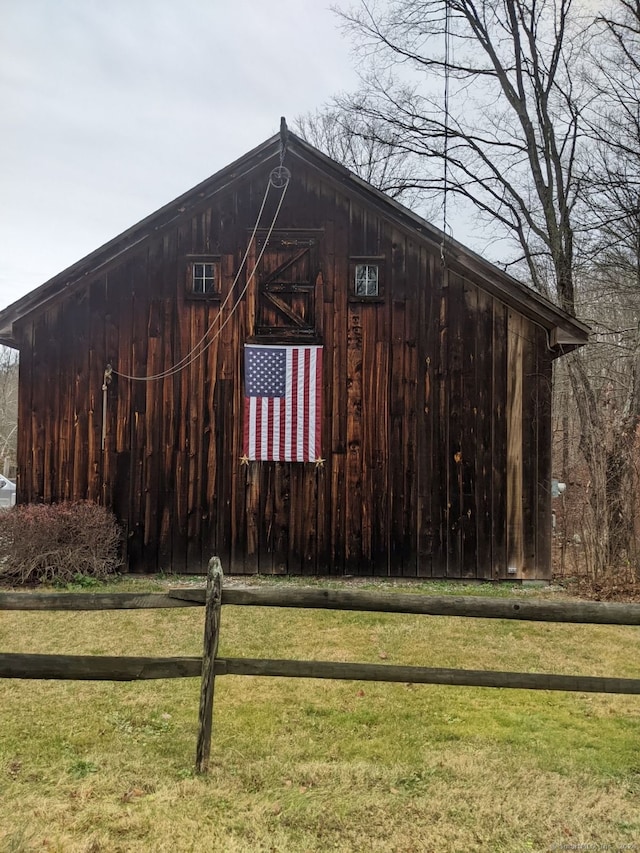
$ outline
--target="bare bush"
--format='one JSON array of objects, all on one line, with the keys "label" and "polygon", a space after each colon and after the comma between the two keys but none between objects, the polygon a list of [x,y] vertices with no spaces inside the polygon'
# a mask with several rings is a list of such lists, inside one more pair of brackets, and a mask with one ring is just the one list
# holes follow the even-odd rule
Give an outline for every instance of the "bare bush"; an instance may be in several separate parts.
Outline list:
[{"label": "bare bush", "polygon": [[51,582],[68,583],[80,577],[103,578],[115,572],[121,564],[120,551],[121,536],[115,517],[104,507],[87,501],[42,505],[24,505],[0,512],[0,581],[18,585]]}]

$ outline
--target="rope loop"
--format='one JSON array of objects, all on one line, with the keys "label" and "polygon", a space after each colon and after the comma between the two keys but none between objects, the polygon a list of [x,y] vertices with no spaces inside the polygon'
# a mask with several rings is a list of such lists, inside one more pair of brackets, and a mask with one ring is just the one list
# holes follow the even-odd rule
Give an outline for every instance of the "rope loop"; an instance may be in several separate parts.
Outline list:
[{"label": "rope loop", "polygon": [[[291,172],[283,166],[272,169],[263,200],[254,227],[238,270],[227,294],[217,313],[199,340],[185,356],[172,366],[154,375],[138,376],[121,373],[108,365],[112,374],[131,381],[142,381],[146,382],[165,379],[184,370],[200,358],[215,341],[240,305],[242,299],[247,291],[265,252],[279,215],[290,180]],[[229,302],[243,270],[256,236],[271,186],[281,189],[281,194],[264,242],[256,260],[243,288],[237,297],[225,319],[221,320],[223,312]],[[273,183],[273,173],[278,173],[277,178],[282,184]],[[218,329],[212,334],[214,327],[220,320]],[[105,380],[107,372],[105,369]]]},{"label": "rope loop", "polygon": [[280,166],[274,168],[270,174],[270,184],[275,188],[280,189],[288,185],[291,177],[291,173],[289,169],[281,164]]}]

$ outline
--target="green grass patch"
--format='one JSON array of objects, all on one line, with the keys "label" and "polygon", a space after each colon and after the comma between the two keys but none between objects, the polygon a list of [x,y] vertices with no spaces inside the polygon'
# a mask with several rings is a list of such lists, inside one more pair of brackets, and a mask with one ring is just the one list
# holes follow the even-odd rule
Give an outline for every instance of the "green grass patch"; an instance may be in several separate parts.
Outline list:
[{"label": "green grass patch", "polygon": [[[380,851],[495,851],[499,853],[557,849],[640,849],[640,702],[639,697],[455,687],[225,676],[216,682],[211,772],[206,778],[194,775],[199,689],[198,679],[128,683],[5,680],[0,688],[0,851],[203,851]],[[627,627],[568,625],[392,614],[226,607],[222,611],[220,655],[381,662],[451,667],[639,677],[640,629]],[[81,654],[200,655],[204,612],[200,607],[176,610],[68,613],[0,612],[0,650]],[[376,581],[360,586],[431,593],[558,597],[560,592],[480,585],[422,584],[417,587]],[[180,578],[149,580],[121,578],[103,588],[110,591],[152,591],[179,584]]]}]

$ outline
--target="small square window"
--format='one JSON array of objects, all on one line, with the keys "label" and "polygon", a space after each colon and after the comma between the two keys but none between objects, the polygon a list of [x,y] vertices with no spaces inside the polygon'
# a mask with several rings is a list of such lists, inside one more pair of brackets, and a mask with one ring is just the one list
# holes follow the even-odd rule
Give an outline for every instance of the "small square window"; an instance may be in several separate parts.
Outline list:
[{"label": "small square window", "polygon": [[379,296],[379,269],[377,264],[361,264],[359,263],[355,265],[355,272],[354,291],[356,296]]},{"label": "small square window", "polygon": [[218,286],[216,271],[216,264],[213,262],[194,262],[192,265],[192,293],[202,295],[217,292]]},{"label": "small square window", "polygon": [[185,275],[187,295],[196,298],[219,298],[221,289],[221,265],[219,257],[203,255],[187,257]]}]

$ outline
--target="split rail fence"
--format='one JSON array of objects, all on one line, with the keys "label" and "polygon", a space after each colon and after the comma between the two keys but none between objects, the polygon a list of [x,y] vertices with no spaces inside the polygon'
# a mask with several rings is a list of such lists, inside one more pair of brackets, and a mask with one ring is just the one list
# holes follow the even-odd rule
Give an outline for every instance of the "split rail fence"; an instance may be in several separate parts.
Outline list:
[{"label": "split rail fence", "polygon": [[383,664],[217,657],[221,605],[288,607],[451,616],[570,623],[640,626],[640,605],[610,603],[529,601],[450,596],[435,597],[419,595],[313,588],[223,588],[223,572],[217,556],[210,561],[206,588],[175,588],[163,593],[0,593],[0,610],[60,610],[65,611],[164,608],[205,606],[203,657],[125,657],[0,653],[0,678],[134,681],[144,679],[201,677],[201,686],[196,766],[200,773],[207,772],[210,754],[215,676],[228,675],[337,679],[606,693],[640,694],[640,679],[571,675],[450,669]]}]

